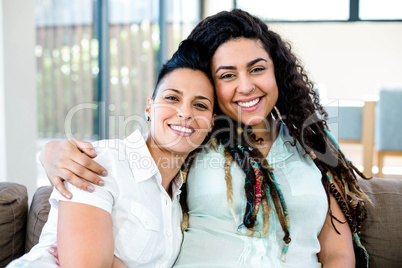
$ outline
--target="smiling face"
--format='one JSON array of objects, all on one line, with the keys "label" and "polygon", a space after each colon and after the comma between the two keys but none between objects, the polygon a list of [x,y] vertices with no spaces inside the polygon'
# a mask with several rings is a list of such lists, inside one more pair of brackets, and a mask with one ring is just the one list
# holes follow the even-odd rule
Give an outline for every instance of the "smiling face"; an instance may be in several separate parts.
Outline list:
[{"label": "smiling face", "polygon": [[274,63],[264,48],[262,42],[258,40],[243,38],[238,38],[227,42],[219,46],[212,58],[211,69],[216,88],[218,105],[223,112],[232,119],[254,127],[259,127],[259,124],[263,124],[276,103],[278,98],[278,89],[274,72]]},{"label": "smiling face", "polygon": [[158,150],[169,151],[178,154],[187,154],[196,148],[202,143],[213,126],[213,108],[214,100],[213,87],[210,81],[202,71],[182,68],[173,71],[166,75],[160,83],[157,90],[157,94],[153,99],[149,99],[146,109],[146,113],[151,119],[151,135],[150,150]]}]

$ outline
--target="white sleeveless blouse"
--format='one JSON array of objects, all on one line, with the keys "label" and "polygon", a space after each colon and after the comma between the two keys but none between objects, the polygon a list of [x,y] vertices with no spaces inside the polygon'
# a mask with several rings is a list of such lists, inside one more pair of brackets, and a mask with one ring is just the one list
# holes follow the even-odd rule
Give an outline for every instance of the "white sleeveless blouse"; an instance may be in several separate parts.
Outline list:
[{"label": "white sleeveless blouse", "polygon": [[[317,257],[320,247],[318,236],[324,223],[328,208],[327,197],[321,182],[321,174],[311,158],[302,148],[298,142],[295,147],[290,144],[293,140],[289,135],[286,127],[281,127],[280,132],[267,157],[268,164],[274,168],[274,175],[283,193],[288,208],[290,220],[290,232],[291,242],[284,263],[281,259],[284,233],[278,220],[274,207],[270,199],[269,231],[264,237],[251,237],[243,235],[248,230],[242,224],[245,212],[246,202],[244,187],[245,181],[245,174],[236,163],[232,163],[231,170],[233,190],[233,216],[227,201],[225,176],[223,166],[225,160],[223,154],[223,145],[216,150],[206,148],[194,161],[187,179],[189,216],[189,225],[184,234],[184,238],[180,253],[174,267],[321,267]],[[260,232],[263,224],[260,207],[255,230]]]}]

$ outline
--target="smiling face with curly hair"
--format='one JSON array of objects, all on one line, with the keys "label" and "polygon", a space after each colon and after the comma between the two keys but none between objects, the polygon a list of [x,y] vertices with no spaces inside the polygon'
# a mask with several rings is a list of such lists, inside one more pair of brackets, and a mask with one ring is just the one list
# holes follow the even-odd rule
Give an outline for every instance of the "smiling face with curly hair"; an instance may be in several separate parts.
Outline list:
[{"label": "smiling face with curly hair", "polygon": [[274,64],[271,58],[264,48],[262,42],[259,40],[244,38],[233,39],[219,46],[212,58],[211,69],[216,88],[218,104],[223,113],[232,119],[257,128],[265,128],[265,121],[278,99],[278,87],[276,81],[274,70]]}]

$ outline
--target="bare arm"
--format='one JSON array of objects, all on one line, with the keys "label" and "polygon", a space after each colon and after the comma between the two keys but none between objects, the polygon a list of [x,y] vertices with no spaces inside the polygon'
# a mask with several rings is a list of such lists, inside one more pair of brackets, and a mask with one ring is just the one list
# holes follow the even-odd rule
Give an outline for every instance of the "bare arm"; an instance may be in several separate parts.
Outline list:
[{"label": "bare arm", "polygon": [[[355,257],[354,253],[352,236],[350,228],[342,211],[335,198],[331,194],[330,199],[330,204],[333,215],[344,224],[342,224],[333,219],[333,221],[336,228],[341,234],[337,234],[331,223],[331,218],[328,211],[324,225],[318,238],[320,242],[321,250],[318,255],[319,260],[324,268],[338,267],[351,268],[355,268]],[[340,190],[338,186],[335,183],[336,189]]]},{"label": "bare arm", "polygon": [[89,205],[71,202],[60,201],[59,205],[58,228],[57,226],[58,255],[60,263],[62,267],[112,267],[114,259],[114,247],[111,215],[105,210]]},{"label": "bare arm", "polygon": [[85,180],[101,186],[105,183],[98,175],[107,176],[107,170],[91,159],[96,156],[96,154],[92,145],[93,144],[80,140],[71,139],[73,140],[59,141],[52,141],[46,144],[40,154],[40,160],[52,185],[65,197],[69,199],[73,196],[71,194],[64,186],[63,181],[65,180],[81,189],[92,192],[94,188],[91,184],[85,181]]},{"label": "bare arm", "polygon": [[[58,255],[57,242],[55,242],[49,249],[49,253],[55,257],[56,259],[56,264],[59,265],[60,265],[58,258],[59,258]],[[127,268],[127,267],[120,259],[115,256],[114,255],[112,268]]]}]

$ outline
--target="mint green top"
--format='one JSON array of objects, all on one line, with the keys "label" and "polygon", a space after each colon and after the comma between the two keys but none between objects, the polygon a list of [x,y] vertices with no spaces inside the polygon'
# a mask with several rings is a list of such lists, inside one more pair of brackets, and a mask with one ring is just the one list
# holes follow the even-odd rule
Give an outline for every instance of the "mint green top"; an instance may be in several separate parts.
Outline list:
[{"label": "mint green top", "polygon": [[[302,148],[298,142],[295,147],[290,144],[293,140],[289,135],[286,127],[282,127],[267,157],[268,164],[274,168],[274,174],[281,188],[289,210],[291,243],[284,263],[281,259],[284,235],[271,200],[270,199],[269,231],[264,237],[251,237],[243,235],[248,229],[241,226],[245,212],[246,200],[244,188],[245,174],[236,163],[232,163],[231,170],[233,190],[233,214],[227,201],[225,176],[223,166],[225,161],[223,153],[223,146],[218,146],[217,150],[209,148],[204,150],[194,161],[187,179],[189,216],[189,227],[185,230],[183,243],[175,267],[321,267],[317,257],[320,247],[318,236],[324,223],[328,208],[327,197],[321,182],[321,174],[311,158]],[[257,217],[256,236],[262,230],[261,206]]]}]

